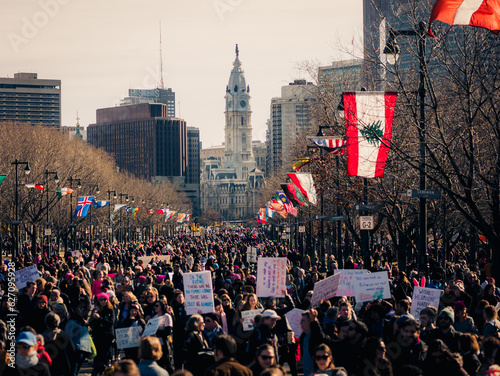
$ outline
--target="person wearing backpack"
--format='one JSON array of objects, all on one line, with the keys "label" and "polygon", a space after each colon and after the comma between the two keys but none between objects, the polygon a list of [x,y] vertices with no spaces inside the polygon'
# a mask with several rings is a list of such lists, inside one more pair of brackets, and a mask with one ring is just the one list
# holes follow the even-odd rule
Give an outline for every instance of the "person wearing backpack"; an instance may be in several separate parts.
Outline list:
[{"label": "person wearing backpack", "polygon": [[485,323],[483,331],[483,338],[487,338],[492,336],[499,337],[500,329],[500,322],[497,318],[498,314],[494,306],[486,306],[483,311],[483,315]]}]

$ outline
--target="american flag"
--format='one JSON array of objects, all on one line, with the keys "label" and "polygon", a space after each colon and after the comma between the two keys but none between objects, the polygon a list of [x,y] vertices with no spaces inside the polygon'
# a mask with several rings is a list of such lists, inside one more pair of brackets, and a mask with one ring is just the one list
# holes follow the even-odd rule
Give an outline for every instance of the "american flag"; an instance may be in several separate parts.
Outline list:
[{"label": "american flag", "polygon": [[338,155],[345,155],[345,139],[342,137],[310,137],[309,139],[315,144],[333,154]]}]

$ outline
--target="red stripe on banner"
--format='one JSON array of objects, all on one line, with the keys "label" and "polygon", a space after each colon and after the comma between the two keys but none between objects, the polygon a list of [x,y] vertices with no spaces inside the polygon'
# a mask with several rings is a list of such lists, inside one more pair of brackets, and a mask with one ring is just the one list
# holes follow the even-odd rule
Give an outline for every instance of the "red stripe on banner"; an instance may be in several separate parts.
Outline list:
[{"label": "red stripe on banner", "polygon": [[397,92],[385,92],[384,98],[385,108],[385,129],[384,134],[382,139],[377,157],[376,168],[374,177],[383,177],[385,166],[387,160],[390,147],[393,120],[397,96]]},{"label": "red stripe on banner", "polygon": [[347,163],[347,169],[346,176],[357,176],[358,172],[359,156],[358,125],[356,99],[356,92],[344,92],[345,124],[346,122],[346,141]]}]

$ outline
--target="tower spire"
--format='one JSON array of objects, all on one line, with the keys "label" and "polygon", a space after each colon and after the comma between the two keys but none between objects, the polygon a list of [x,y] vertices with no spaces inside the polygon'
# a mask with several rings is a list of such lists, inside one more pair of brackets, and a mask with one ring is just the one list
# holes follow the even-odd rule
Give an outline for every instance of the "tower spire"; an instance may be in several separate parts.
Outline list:
[{"label": "tower spire", "polygon": [[235,49],[236,57],[240,56],[239,55],[239,52],[238,45],[237,43]]},{"label": "tower spire", "polygon": [[164,89],[163,70],[162,50],[162,46],[161,31],[161,20],[159,25],[160,39],[160,61],[160,89]]}]

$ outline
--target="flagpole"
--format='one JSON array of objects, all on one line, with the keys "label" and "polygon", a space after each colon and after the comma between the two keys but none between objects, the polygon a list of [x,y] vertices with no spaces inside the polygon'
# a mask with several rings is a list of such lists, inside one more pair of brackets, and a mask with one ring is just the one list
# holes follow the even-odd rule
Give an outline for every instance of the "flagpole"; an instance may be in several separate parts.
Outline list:
[{"label": "flagpole", "polygon": [[[26,165],[24,170],[27,176],[30,172],[29,162],[21,162],[16,158],[14,162],[10,163],[15,166],[15,185],[16,183],[15,190],[15,221],[10,222],[15,226],[15,248],[12,253],[12,261],[14,262],[19,252],[19,239],[20,235],[19,230],[19,224],[21,223],[19,219],[19,210],[18,187],[19,184],[18,179],[18,165]],[[1,259],[1,254],[0,257]]]},{"label": "flagpole", "polygon": [[108,189],[107,191],[108,195],[109,207],[108,211],[109,215],[109,221],[108,232],[109,242],[108,240],[109,245],[111,245],[113,241],[113,235],[111,217],[111,193],[113,193],[113,198],[115,198],[117,197],[116,192],[117,191],[113,190]]},{"label": "flagpole", "polygon": [[49,222],[49,175],[55,175],[54,180],[56,184],[59,183],[59,179],[58,174],[56,171],[50,171],[46,170],[45,172],[46,180],[46,186],[43,188],[46,189],[46,222],[45,224],[47,228],[47,232],[48,248],[47,250],[48,254],[48,258],[50,258],[51,254],[51,231],[50,227],[52,224],[52,222]]}]

